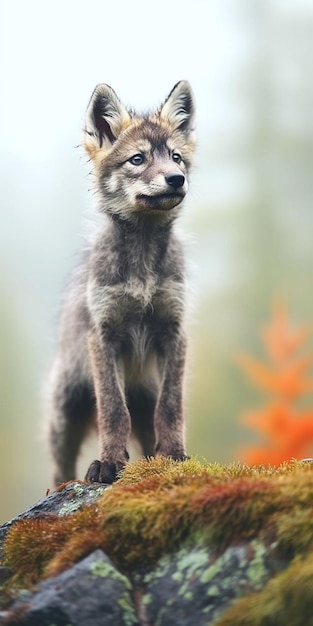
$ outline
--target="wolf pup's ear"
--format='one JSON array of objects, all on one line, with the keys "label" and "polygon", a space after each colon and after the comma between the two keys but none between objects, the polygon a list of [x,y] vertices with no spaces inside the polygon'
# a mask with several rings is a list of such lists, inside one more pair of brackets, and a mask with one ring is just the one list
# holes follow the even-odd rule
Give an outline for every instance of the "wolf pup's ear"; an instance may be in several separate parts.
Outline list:
[{"label": "wolf pup's ear", "polygon": [[160,117],[170,123],[170,124],[174,130],[178,130],[188,135],[194,132],[195,105],[193,93],[189,84],[187,81],[180,81],[173,88],[160,110]]},{"label": "wolf pup's ear", "polygon": [[109,148],[115,141],[119,135],[123,127],[127,126],[130,120],[130,115],[113,90],[109,85],[99,83],[96,87],[91,97],[86,113],[85,136],[85,146],[92,159],[99,150],[103,151]]}]

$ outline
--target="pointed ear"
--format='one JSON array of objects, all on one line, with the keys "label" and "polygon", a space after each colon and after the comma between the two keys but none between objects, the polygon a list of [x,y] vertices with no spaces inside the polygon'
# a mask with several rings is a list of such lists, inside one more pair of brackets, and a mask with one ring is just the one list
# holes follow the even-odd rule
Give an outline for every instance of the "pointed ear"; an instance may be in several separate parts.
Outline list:
[{"label": "pointed ear", "polygon": [[109,147],[115,142],[121,131],[130,121],[130,116],[123,104],[120,101],[113,89],[109,86],[105,84],[98,84],[92,95],[87,110],[86,115],[85,134],[86,132],[85,145],[88,152],[93,156],[95,152],[102,148]]},{"label": "pointed ear", "polygon": [[188,135],[194,130],[195,105],[193,93],[189,84],[187,81],[180,81],[173,88],[160,110],[160,117],[169,122],[174,130],[178,130]]}]

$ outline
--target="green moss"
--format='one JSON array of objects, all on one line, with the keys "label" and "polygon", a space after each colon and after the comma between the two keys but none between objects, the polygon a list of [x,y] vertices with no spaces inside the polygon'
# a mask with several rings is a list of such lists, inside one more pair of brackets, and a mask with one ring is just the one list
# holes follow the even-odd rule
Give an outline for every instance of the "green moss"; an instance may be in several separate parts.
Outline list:
[{"label": "green moss", "polygon": [[[116,483],[94,502],[68,515],[55,516],[39,519],[20,520],[10,529],[4,544],[4,564],[12,570],[14,584],[26,587],[48,576],[56,575],[98,548],[102,549],[123,574],[133,575],[134,571],[151,569],[162,560],[162,568],[154,570],[162,576],[169,570],[171,560],[161,556],[181,551],[173,579],[181,585],[181,595],[188,595],[191,591],[183,584],[196,571],[201,570],[202,580],[213,595],[215,586],[208,587],[218,568],[226,568],[221,553],[229,546],[250,542],[255,553],[246,573],[253,588],[264,585],[264,556],[268,545],[274,546],[278,557],[291,561],[295,553],[305,556],[313,547],[313,493],[312,466],[294,462],[275,468],[266,467],[252,468],[238,464],[224,466],[202,462],[194,458],[180,463],[163,457],[149,460],[142,459],[127,466]],[[206,565],[210,551],[220,556],[215,565]],[[74,483],[73,489],[80,498],[86,486]],[[190,548],[198,545],[197,556],[189,557]],[[243,554],[242,569],[248,564]],[[76,506],[75,500],[66,507]]]}]

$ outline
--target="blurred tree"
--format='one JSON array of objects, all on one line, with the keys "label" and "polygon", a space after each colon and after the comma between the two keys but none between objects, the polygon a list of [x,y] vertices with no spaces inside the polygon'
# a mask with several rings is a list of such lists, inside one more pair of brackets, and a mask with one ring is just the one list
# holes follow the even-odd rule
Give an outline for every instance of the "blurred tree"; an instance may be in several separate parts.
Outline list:
[{"label": "blurred tree", "polygon": [[294,327],[290,324],[285,310],[281,305],[275,307],[272,321],[262,334],[270,364],[268,366],[246,354],[240,356],[240,363],[246,373],[255,386],[266,392],[267,400],[261,409],[247,412],[243,417],[243,423],[263,434],[264,448],[246,448],[241,450],[241,458],[249,464],[272,464],[276,465],[294,458],[300,459],[313,454],[313,407],[299,407],[299,401],[313,390],[313,377],[308,375],[313,362],[313,353],[303,354],[302,348],[306,345],[308,336],[311,331],[308,326]]},{"label": "blurred tree", "polygon": [[258,349],[255,329],[268,314],[271,302],[277,295],[290,304],[295,314],[313,318],[312,283],[313,251],[312,241],[313,223],[312,201],[313,197],[313,126],[309,103],[313,101],[313,80],[307,71],[307,60],[312,52],[312,39],[307,21],[303,15],[276,2],[253,1],[239,3],[235,18],[240,20],[245,56],[240,71],[233,77],[234,87],[230,102],[238,115],[233,131],[223,135],[220,142],[211,145],[206,167],[207,171],[216,171],[217,163],[225,173],[225,188],[230,182],[229,171],[235,172],[241,183],[228,201],[215,201],[214,207],[209,205],[202,213],[198,256],[201,268],[206,254],[205,272],[198,290],[201,296],[196,306],[199,310],[198,323],[194,331],[193,373],[190,385],[189,407],[190,417],[188,436],[191,451],[218,460],[231,460],[239,444],[251,441],[247,432],[240,432],[236,425],[236,417],[257,395],[252,389],[246,389],[238,375],[233,357],[246,345],[254,352]]}]

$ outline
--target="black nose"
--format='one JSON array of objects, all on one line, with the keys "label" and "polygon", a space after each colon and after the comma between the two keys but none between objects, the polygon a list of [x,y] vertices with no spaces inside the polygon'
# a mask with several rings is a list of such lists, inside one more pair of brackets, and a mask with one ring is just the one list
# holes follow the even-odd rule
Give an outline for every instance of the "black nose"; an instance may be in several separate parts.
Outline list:
[{"label": "black nose", "polygon": [[177,189],[183,186],[185,181],[185,178],[183,174],[173,174],[165,177],[166,181],[168,185]]}]

